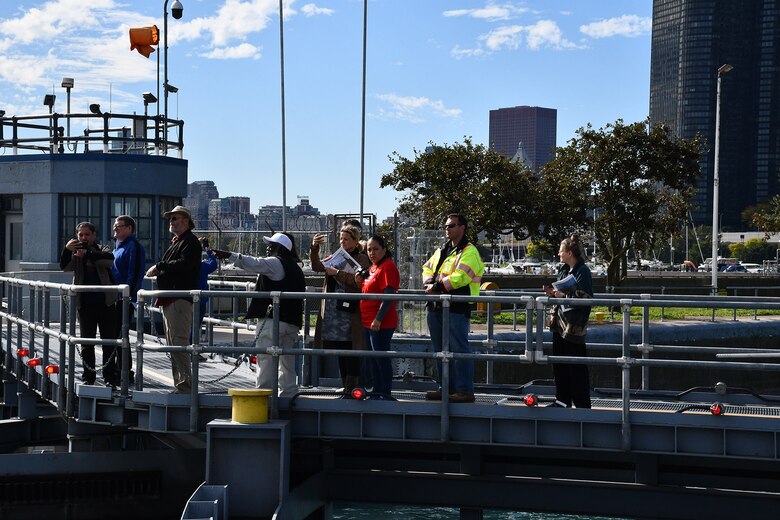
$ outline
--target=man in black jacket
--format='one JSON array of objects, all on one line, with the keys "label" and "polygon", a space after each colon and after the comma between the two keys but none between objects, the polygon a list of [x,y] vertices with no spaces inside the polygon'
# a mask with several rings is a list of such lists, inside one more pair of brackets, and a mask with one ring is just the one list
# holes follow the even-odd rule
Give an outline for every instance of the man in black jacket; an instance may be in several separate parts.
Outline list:
[{"label": "man in black jacket", "polygon": [[[156,277],[159,290],[197,290],[199,286],[198,280],[202,249],[199,241],[191,231],[195,226],[189,210],[182,206],[177,206],[172,210],[164,213],[164,217],[169,220],[169,230],[173,235],[172,244],[164,254],[161,261],[151,267],[146,273],[147,277]],[[192,325],[192,298],[161,297],[157,299],[156,305],[161,307],[165,329],[167,345],[189,345],[189,338]],[[190,393],[192,388],[191,367],[191,356],[185,352],[171,352],[172,370],[175,388],[174,393]]]},{"label": "man in black jacket", "polygon": [[[305,280],[292,236],[286,233],[276,233],[271,237],[263,237],[268,246],[268,257],[258,258],[225,251],[213,250],[216,257],[222,259],[230,259],[236,267],[258,273],[255,291],[305,292]],[[288,348],[295,347],[298,343],[298,336],[302,323],[303,301],[299,299],[282,299],[280,303],[279,316],[279,347]],[[271,298],[253,298],[245,318],[258,318],[256,333],[256,347],[273,347],[273,318],[270,311],[272,302]],[[278,382],[280,397],[290,397],[297,393],[295,362],[295,355],[282,355],[279,360]],[[273,389],[275,375],[272,370],[272,355],[257,355],[258,369],[257,388]]]},{"label": "man in black jacket", "polygon": [[[91,222],[80,222],[76,229],[77,238],[70,239],[62,250],[60,258],[60,266],[63,271],[74,273],[73,285],[115,285],[110,275],[114,257],[108,248],[99,246],[96,242],[96,227]],[[95,339],[98,328],[102,339],[115,339],[119,337],[119,325],[116,321],[115,305],[118,297],[118,291],[76,293],[76,302],[81,337]],[[103,356],[103,376],[106,386],[116,387],[120,381],[117,365],[117,347],[112,345],[102,346]],[[81,349],[83,368],[82,380],[86,384],[93,385],[96,381],[96,363],[94,345],[83,345]]]}]

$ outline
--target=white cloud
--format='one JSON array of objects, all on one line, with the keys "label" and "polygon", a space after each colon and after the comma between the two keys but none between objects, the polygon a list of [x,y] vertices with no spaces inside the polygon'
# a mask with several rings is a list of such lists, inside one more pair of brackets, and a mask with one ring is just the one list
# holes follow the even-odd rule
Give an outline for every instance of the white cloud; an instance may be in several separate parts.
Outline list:
[{"label": "white cloud", "polygon": [[259,59],[261,56],[260,49],[248,43],[243,43],[237,46],[216,48],[207,53],[201,54],[201,56],[211,59],[237,59],[248,58]]},{"label": "white cloud", "polygon": [[485,42],[485,44],[490,51],[496,51],[503,48],[516,49],[520,46],[523,33],[525,28],[518,25],[500,27],[491,31],[485,35],[480,36],[480,40]]},{"label": "white cloud", "polygon": [[605,38],[614,36],[635,37],[650,33],[652,26],[652,20],[648,17],[640,17],[636,15],[624,15],[620,17],[603,20],[589,24],[580,26],[580,31],[584,34],[593,38]]},{"label": "white cloud", "polygon": [[457,59],[460,59],[466,57],[476,57],[484,55],[485,51],[481,47],[473,48],[462,48],[456,45],[450,52],[451,55]]},{"label": "white cloud", "polygon": [[525,9],[509,4],[497,5],[489,3],[484,7],[473,9],[460,9],[444,11],[443,14],[446,17],[457,17],[466,16],[479,19],[483,19],[491,21],[500,20],[506,20],[528,11]]},{"label": "white cloud", "polygon": [[461,49],[457,47],[450,52],[454,57],[459,58],[470,56],[479,56],[483,54],[506,50],[516,50],[524,46],[531,50],[538,50],[544,47],[560,50],[577,48],[575,44],[565,39],[557,23],[551,20],[540,20],[534,24],[525,26],[519,25],[511,25],[498,27],[479,37],[480,46],[474,49]]},{"label": "white cloud", "polygon": [[452,108],[447,108],[441,100],[431,100],[426,97],[402,96],[392,93],[387,94],[378,94],[377,98],[389,104],[391,108],[387,109],[380,107],[378,111],[378,115],[383,118],[396,119],[414,123],[420,123],[425,121],[424,116],[429,114],[436,117],[457,118],[462,113],[462,109]]},{"label": "white cloud", "polygon": [[527,37],[527,44],[530,49],[537,50],[544,45],[555,49],[565,49],[576,48],[575,44],[563,38],[562,32],[555,21],[548,20],[541,20],[535,24],[526,27]]},{"label": "white cloud", "polygon": [[302,6],[301,11],[305,16],[310,17],[318,15],[331,15],[335,12],[333,9],[325,8],[321,8],[312,3]]}]

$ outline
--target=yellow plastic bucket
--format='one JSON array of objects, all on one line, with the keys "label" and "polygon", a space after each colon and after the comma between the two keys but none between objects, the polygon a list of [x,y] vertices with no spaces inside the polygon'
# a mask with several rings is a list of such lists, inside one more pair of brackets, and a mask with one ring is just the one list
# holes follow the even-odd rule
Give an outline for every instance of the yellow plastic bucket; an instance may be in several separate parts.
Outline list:
[{"label": "yellow plastic bucket", "polygon": [[595,312],[594,314],[597,324],[601,324],[604,322],[605,314],[604,312]]},{"label": "yellow plastic bucket", "polygon": [[232,421],[238,423],[253,424],[264,423],[268,421],[268,398],[273,392],[268,389],[229,389],[228,393],[232,398]]},{"label": "yellow plastic bucket", "polygon": [[[480,291],[495,291],[499,289],[499,286],[494,282],[483,282],[480,287]],[[476,311],[484,313],[487,311],[489,303],[483,302],[477,302],[476,307]],[[500,312],[501,307],[500,303],[493,303],[492,308],[494,313]]]}]

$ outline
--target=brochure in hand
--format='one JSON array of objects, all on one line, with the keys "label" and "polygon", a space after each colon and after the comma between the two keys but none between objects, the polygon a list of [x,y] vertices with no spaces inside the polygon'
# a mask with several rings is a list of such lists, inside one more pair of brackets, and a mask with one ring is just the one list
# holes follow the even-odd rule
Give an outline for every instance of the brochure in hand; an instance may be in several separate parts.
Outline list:
[{"label": "brochure in hand", "polygon": [[329,266],[352,274],[363,268],[347,251],[340,247],[336,252],[321,263],[327,267]]},{"label": "brochure in hand", "polygon": [[575,277],[571,274],[562,279],[553,283],[552,285],[554,289],[562,292],[567,293],[571,291],[576,287],[577,283]]}]

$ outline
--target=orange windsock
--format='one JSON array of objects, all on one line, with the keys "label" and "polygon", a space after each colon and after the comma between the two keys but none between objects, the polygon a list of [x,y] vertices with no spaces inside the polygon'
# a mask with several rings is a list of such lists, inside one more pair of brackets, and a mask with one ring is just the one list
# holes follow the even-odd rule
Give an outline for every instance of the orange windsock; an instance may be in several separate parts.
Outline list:
[{"label": "orange windsock", "polygon": [[152,26],[137,28],[132,28],[129,30],[130,46],[130,50],[136,50],[148,59],[155,50],[153,46],[159,44],[159,31],[156,25]]}]

